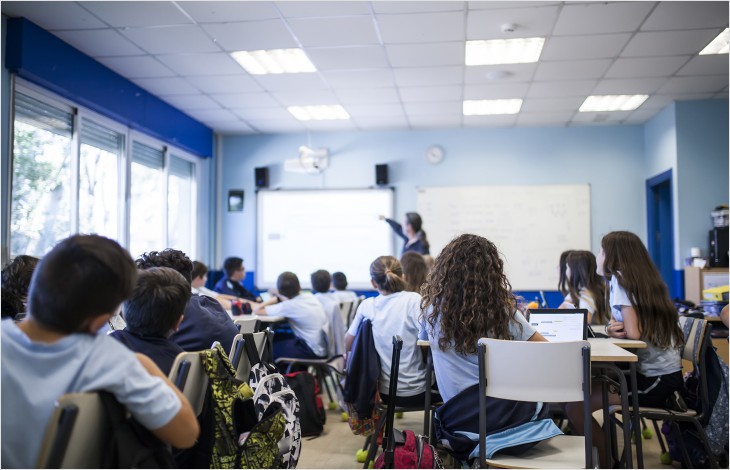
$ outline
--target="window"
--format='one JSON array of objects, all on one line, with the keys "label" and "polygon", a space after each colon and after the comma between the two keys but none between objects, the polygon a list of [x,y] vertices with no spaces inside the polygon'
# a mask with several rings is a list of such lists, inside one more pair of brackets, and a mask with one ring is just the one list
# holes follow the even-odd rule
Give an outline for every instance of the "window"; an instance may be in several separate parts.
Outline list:
[{"label": "window", "polygon": [[131,181],[130,222],[130,252],[134,258],[148,251],[160,251],[166,247],[164,193],[164,152],[134,140],[132,148]]},{"label": "window", "polygon": [[191,162],[172,154],[170,160],[168,182],[168,240],[169,246],[181,250],[191,257],[195,256],[195,246],[196,202],[195,165]]}]

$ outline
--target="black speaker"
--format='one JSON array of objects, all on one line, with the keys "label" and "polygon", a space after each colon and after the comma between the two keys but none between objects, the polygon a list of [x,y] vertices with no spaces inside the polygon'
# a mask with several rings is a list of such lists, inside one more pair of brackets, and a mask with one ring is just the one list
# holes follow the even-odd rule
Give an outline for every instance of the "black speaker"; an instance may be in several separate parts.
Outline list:
[{"label": "black speaker", "polygon": [[375,179],[377,185],[388,185],[388,164],[377,164],[375,167],[376,176]]},{"label": "black speaker", "polygon": [[723,227],[715,227],[713,230],[709,231],[709,263],[710,267],[728,267],[729,263],[728,248],[728,226]]},{"label": "black speaker", "polygon": [[268,188],[269,184],[269,176],[268,167],[256,167],[255,170],[255,184],[256,188]]}]

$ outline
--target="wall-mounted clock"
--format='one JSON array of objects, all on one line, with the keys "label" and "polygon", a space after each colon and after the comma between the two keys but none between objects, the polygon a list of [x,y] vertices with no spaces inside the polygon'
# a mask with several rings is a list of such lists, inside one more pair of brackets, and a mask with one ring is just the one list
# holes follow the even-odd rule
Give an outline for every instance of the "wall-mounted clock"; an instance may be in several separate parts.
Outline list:
[{"label": "wall-mounted clock", "polygon": [[429,163],[434,164],[438,164],[443,160],[445,153],[444,149],[440,146],[434,145],[428,148],[426,152],[426,158]]}]

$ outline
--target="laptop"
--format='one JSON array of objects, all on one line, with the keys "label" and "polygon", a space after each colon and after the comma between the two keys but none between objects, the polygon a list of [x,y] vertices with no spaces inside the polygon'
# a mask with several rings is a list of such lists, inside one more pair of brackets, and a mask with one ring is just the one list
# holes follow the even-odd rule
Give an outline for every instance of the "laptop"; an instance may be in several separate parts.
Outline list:
[{"label": "laptop", "polygon": [[259,293],[259,297],[261,297],[262,301],[265,302],[271,299],[271,294],[268,294],[270,293],[265,291]]},{"label": "laptop", "polygon": [[544,337],[551,342],[586,340],[588,327],[587,322],[587,309],[531,309],[528,322],[534,328]]}]

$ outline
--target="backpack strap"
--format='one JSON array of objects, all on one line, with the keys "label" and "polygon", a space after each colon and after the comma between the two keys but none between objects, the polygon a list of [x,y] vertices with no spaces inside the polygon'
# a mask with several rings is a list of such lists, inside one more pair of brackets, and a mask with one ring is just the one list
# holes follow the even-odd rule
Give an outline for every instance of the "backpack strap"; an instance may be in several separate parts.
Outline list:
[{"label": "backpack strap", "polygon": [[254,334],[250,333],[243,334],[243,339],[246,353],[249,359],[251,366],[261,363],[262,361],[255,344]]}]

